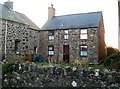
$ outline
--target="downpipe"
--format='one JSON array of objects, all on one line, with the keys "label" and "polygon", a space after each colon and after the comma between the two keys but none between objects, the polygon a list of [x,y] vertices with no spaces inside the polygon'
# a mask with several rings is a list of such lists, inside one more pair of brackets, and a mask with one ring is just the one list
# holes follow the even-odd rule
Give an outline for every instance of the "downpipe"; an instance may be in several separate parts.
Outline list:
[{"label": "downpipe", "polygon": [[7,27],[8,21],[5,21],[5,50],[4,48],[5,52],[4,50],[5,55],[5,59],[6,59],[7,51],[7,33],[8,29],[7,31],[8,28]]}]

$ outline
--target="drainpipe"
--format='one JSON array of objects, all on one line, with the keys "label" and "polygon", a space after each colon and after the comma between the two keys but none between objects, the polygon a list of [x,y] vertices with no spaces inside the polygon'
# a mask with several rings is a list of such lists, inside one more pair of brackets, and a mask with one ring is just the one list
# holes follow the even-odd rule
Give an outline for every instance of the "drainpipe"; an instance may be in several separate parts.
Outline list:
[{"label": "drainpipe", "polygon": [[7,23],[9,22],[5,21],[5,52],[4,50],[5,54],[5,58],[6,60],[7,48],[6,50],[7,46],[6,48],[7,44]]}]

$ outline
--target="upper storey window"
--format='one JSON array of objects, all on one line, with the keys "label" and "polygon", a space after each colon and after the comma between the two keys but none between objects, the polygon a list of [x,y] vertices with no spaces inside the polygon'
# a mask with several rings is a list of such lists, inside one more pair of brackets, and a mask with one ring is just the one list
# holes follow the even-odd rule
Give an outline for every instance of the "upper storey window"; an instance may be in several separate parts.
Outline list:
[{"label": "upper storey window", "polygon": [[48,34],[48,40],[54,40],[54,31],[49,31]]},{"label": "upper storey window", "polygon": [[80,39],[87,39],[87,29],[81,29],[80,32]]},{"label": "upper storey window", "polygon": [[69,39],[69,34],[68,30],[64,30],[64,38],[65,40]]}]

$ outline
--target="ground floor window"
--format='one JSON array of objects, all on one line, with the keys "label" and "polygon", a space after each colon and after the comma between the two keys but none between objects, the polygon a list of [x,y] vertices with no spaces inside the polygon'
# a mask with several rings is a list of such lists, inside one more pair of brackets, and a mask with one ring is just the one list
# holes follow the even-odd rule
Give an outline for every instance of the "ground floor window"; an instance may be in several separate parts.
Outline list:
[{"label": "ground floor window", "polygon": [[54,46],[52,45],[50,46],[48,46],[48,54],[49,56],[53,56],[54,54]]},{"label": "ground floor window", "polygon": [[16,54],[20,54],[20,41],[21,40],[17,39],[15,41],[15,52]]},{"label": "ground floor window", "polygon": [[87,49],[87,45],[80,45],[80,56],[83,57],[87,57],[88,54]]},{"label": "ground floor window", "polygon": [[34,54],[37,54],[37,47],[34,47]]}]

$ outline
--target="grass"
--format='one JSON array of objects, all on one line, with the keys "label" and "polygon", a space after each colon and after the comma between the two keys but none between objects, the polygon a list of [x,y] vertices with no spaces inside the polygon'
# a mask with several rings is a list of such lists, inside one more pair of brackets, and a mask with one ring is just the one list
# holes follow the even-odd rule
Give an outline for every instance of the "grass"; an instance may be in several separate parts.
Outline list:
[{"label": "grass", "polygon": [[94,65],[89,65],[90,68],[91,66],[93,71],[96,69],[100,69],[101,72],[103,72],[103,69],[108,69],[106,66],[105,68],[103,64],[97,65],[98,64]]},{"label": "grass", "polygon": [[[64,68],[65,66],[69,66],[73,67],[73,64],[69,63],[54,63],[42,62],[33,62],[36,64],[40,65],[44,67],[50,67],[50,65],[57,66],[55,67],[60,66]],[[106,68],[106,66],[105,68],[103,64],[100,65],[90,65],[87,67],[92,67],[92,70],[99,69],[101,70],[99,71],[104,71],[102,70]]]},{"label": "grass", "polygon": [[56,67],[60,67],[59,66],[63,67],[63,68],[67,66],[71,66],[72,68],[73,64],[69,63],[63,63],[65,62],[60,63],[56,63],[50,62],[52,63],[44,62],[34,62],[35,64],[45,67],[50,67],[50,65],[52,65]]}]

